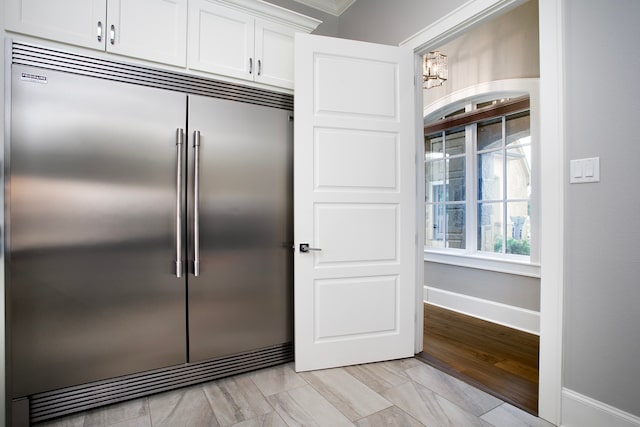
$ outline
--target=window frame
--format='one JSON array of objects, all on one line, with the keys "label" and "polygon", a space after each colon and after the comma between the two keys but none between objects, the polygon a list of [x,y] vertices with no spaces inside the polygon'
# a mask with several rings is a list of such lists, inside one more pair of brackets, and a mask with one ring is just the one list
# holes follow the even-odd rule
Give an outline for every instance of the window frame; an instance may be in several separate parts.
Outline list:
[{"label": "window frame", "polygon": [[[466,137],[466,222],[466,249],[458,249],[442,247],[424,247],[424,260],[434,262],[495,271],[534,277],[540,277],[540,271],[538,243],[539,237],[539,172],[537,130],[537,85],[527,85],[529,90],[506,92],[487,92],[452,100],[453,96],[446,97],[433,107],[430,114],[425,114],[425,122],[432,122],[424,128],[424,136],[449,129],[455,126],[465,125]],[[504,118],[527,110],[529,111],[532,159],[530,206],[531,250],[529,256],[503,253],[482,252],[478,250],[477,235],[478,209],[478,152],[476,148],[477,126],[479,122],[487,121],[491,118],[502,117],[504,131]],[[482,109],[476,109],[477,104],[499,98],[514,98]],[[442,118],[463,107],[466,112],[435,121],[435,117]],[[433,209],[433,204],[427,204],[423,196],[424,210]],[[429,186],[423,176],[425,192]],[[423,222],[422,232],[426,234],[426,223]],[[509,200],[508,195],[504,193],[504,201]],[[504,242],[509,238],[505,233]],[[470,214],[470,207],[474,213]]]}]

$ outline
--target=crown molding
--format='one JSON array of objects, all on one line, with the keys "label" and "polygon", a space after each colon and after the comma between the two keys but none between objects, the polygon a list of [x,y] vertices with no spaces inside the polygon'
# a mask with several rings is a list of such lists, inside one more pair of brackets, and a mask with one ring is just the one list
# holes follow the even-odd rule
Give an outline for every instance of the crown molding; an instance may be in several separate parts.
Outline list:
[{"label": "crown molding", "polygon": [[309,33],[316,29],[322,22],[322,21],[301,14],[261,0],[207,0],[217,3],[273,21],[279,22],[296,27],[300,31]]},{"label": "crown molding", "polygon": [[294,0],[297,2],[319,10],[330,14],[335,16],[339,16],[357,0]]}]

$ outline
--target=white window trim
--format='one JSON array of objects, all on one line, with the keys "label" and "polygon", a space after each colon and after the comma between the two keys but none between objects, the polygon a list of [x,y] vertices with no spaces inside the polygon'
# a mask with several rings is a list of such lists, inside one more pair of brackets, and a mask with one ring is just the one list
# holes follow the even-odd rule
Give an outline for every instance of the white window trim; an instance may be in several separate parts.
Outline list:
[{"label": "white window trim", "polygon": [[458,266],[479,269],[530,277],[540,278],[540,264],[534,263],[522,258],[527,258],[518,255],[500,254],[497,256],[478,252],[474,253],[470,253],[460,249],[434,249],[424,249],[424,261]]},{"label": "white window trim", "polygon": [[[470,105],[498,98],[511,98],[528,95],[530,99],[530,125],[532,141],[532,163],[534,167],[532,174],[532,192],[529,200],[536,201],[532,204],[531,221],[532,238],[531,243],[531,255],[527,257],[505,254],[492,255],[488,253],[457,249],[445,248],[424,248],[424,260],[426,261],[493,271],[540,278],[540,254],[539,245],[540,231],[539,208],[540,200],[539,187],[540,183],[539,128],[539,78],[534,78],[501,80],[483,83],[457,91],[426,106],[423,111],[423,116],[428,122],[429,118],[438,117],[451,113],[464,104]],[[467,189],[474,188],[476,176],[475,161],[467,161]],[[472,216],[466,220],[476,222],[476,215]],[[473,138],[467,138],[468,145],[473,143]],[[467,241],[467,248],[471,247]]]}]

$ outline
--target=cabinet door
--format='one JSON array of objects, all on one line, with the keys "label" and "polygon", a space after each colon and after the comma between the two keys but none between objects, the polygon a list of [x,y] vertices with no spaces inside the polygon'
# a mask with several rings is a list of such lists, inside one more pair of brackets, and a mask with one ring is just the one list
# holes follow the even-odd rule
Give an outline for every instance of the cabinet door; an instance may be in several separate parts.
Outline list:
[{"label": "cabinet door", "polygon": [[192,0],[190,4],[189,13],[188,67],[194,70],[209,72],[244,79],[253,79],[253,74],[256,68],[254,61],[254,19],[251,15],[236,11],[207,0]]},{"label": "cabinet door", "polygon": [[119,54],[182,67],[186,66],[186,50],[187,0],[108,0],[107,22],[109,27],[106,29],[107,51]]},{"label": "cabinet door", "polygon": [[257,19],[255,26],[255,54],[257,65],[255,77],[255,81],[267,84],[293,89],[294,83],[294,35],[295,31],[290,27],[278,24],[273,22]]},{"label": "cabinet door", "polygon": [[106,0],[6,0],[4,5],[6,17],[5,21],[6,29],[8,30],[85,47],[104,50],[106,30]]}]

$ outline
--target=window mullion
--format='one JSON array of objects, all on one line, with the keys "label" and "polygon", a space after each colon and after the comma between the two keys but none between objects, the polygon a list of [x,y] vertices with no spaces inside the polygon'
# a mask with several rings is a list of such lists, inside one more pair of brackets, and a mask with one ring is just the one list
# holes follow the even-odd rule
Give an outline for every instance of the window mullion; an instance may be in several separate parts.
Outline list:
[{"label": "window mullion", "polygon": [[503,198],[502,202],[503,212],[503,238],[502,253],[506,255],[507,247],[507,242],[508,238],[507,233],[507,181],[507,162],[506,137],[506,116],[502,116],[502,137],[503,177]]},{"label": "window mullion", "polygon": [[466,171],[466,186],[467,190],[466,205],[466,246],[467,252],[476,253],[478,248],[477,237],[477,226],[478,222],[477,215],[478,211],[477,202],[477,169],[476,138],[477,124],[474,123],[465,127]]},{"label": "window mullion", "polygon": [[446,131],[442,132],[443,147],[442,145],[443,165],[443,188],[442,203],[443,213],[442,211],[444,228],[443,239],[443,247],[448,248],[449,239],[448,238],[448,228],[449,228],[447,215],[449,183],[448,176],[448,166],[447,147],[448,143]]}]

